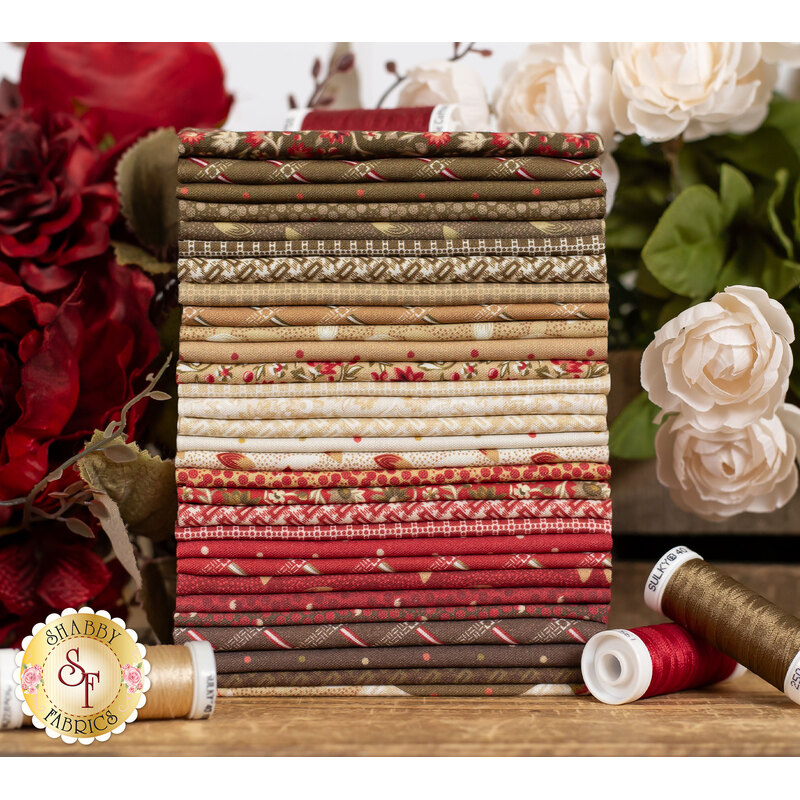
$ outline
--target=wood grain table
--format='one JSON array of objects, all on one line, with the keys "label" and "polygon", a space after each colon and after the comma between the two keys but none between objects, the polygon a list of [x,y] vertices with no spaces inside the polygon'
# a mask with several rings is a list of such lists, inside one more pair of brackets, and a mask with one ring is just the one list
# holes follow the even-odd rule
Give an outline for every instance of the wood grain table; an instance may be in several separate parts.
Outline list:
[{"label": "wood grain table", "polygon": [[221,698],[214,716],[208,721],[140,721],[109,741],[85,747],[49,740],[43,732],[30,729],[0,733],[0,755],[53,755],[250,756],[513,756],[590,755],[618,756],[800,755],[800,708],[756,676],[748,674],[735,682],[706,690],[646,700],[626,706],[606,706],[590,698]]}]

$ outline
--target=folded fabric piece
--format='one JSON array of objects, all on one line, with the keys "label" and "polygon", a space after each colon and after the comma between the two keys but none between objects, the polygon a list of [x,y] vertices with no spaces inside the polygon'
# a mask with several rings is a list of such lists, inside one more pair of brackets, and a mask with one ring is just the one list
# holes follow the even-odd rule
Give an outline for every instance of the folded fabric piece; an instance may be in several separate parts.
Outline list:
[{"label": "folded fabric piece", "polygon": [[[481,232],[480,238],[400,239],[378,239],[374,237],[361,239],[312,239],[290,238],[279,240],[247,240],[225,241],[210,239],[180,239],[178,249],[180,257],[282,257],[288,255],[336,255],[403,256],[416,255],[427,256],[505,254],[552,255],[583,255],[603,253],[605,248],[605,234],[537,236],[530,235],[524,238],[502,238]],[[194,294],[187,289],[187,302],[199,302]],[[242,223],[227,223],[236,227]]]},{"label": "folded fabric piece", "polygon": [[190,575],[217,576],[238,576],[319,575],[343,575],[369,573],[464,571],[469,570],[603,568],[611,567],[611,556],[610,552],[584,553],[560,553],[530,554],[518,549],[515,553],[498,553],[425,556],[313,559],[219,558],[178,558],[178,573]]},{"label": "folded fabric piece", "polygon": [[230,365],[240,361],[250,364],[259,362],[280,363],[311,361],[336,362],[377,362],[380,358],[389,363],[399,362],[429,361],[438,363],[477,360],[486,361],[504,359],[535,360],[562,359],[587,359],[604,360],[607,356],[607,337],[547,338],[532,339],[407,342],[399,341],[329,341],[215,342],[202,342],[184,341],[180,343],[180,359],[192,363],[212,363]]},{"label": "folded fabric piece", "polygon": [[[176,600],[176,611],[238,612],[277,612],[343,609],[391,608],[397,606],[415,607],[424,606],[453,606],[465,602],[464,589],[412,589],[408,590],[315,592],[306,593],[229,595],[215,594],[186,595],[179,593]],[[611,589],[603,587],[521,587],[488,588],[478,587],[469,592],[469,602],[479,605],[536,604],[609,604]]]},{"label": "folded fabric piece", "polygon": [[[593,535],[611,536],[611,520],[582,517],[564,517],[542,518],[519,518],[483,520],[437,520],[420,522],[282,526],[231,525],[176,527],[175,535],[178,541],[207,540],[237,541],[257,540],[265,543],[274,541],[293,546],[303,543],[326,542],[337,540],[356,543],[362,540],[384,539],[388,541],[410,539],[496,537],[535,535]],[[581,544],[580,549],[587,549],[587,545]],[[595,546],[590,549],[605,549]]]},{"label": "folded fabric piece", "polygon": [[319,382],[328,383],[356,382],[360,384],[368,383],[404,382],[408,394],[408,383],[423,382],[436,381],[496,381],[517,380],[530,381],[569,378],[575,380],[598,377],[608,374],[608,364],[604,361],[553,358],[534,360],[529,359],[484,361],[404,361],[384,362],[302,361],[217,364],[205,362],[179,362],[176,371],[177,383],[223,383],[230,384]]},{"label": "folded fabric piece", "polygon": [[174,614],[175,626],[187,626],[187,637],[193,639],[203,639],[205,628],[220,626],[239,628],[251,626],[258,628],[269,626],[273,627],[365,623],[389,624],[398,623],[464,622],[478,620],[523,620],[540,619],[553,624],[560,620],[596,622],[607,625],[608,604],[563,604],[549,605],[536,604],[524,605],[505,605],[501,604],[460,606],[394,607],[283,611],[250,614],[234,612],[179,611]]},{"label": "folded fabric piece", "polygon": [[500,697],[549,696],[581,696],[589,694],[585,684],[560,684],[467,684],[463,685],[445,684],[343,686],[328,685],[309,687],[290,686],[274,687],[254,687],[220,688],[218,694],[225,697],[355,697],[359,696],[374,697],[478,697],[493,696]]},{"label": "folded fabric piece", "polygon": [[611,500],[569,500],[548,499],[544,500],[479,500],[360,504],[356,503],[318,506],[228,506],[189,504],[178,504],[178,526],[244,525],[292,526],[308,526],[395,522],[412,522],[445,520],[504,519],[524,517],[586,517],[604,519],[611,519]]},{"label": "folded fabric piece", "polygon": [[184,128],[179,134],[179,155],[184,157],[199,156],[223,157],[227,159],[280,160],[333,159],[367,160],[372,158],[403,157],[418,159],[425,156],[440,157],[459,155],[471,158],[535,156],[581,159],[595,158],[604,152],[602,138],[596,133],[566,133],[544,132],[509,133],[482,132],[430,133],[374,131],[302,131],[298,132],[268,131],[238,132]]},{"label": "folded fabric piece", "polygon": [[369,183],[281,185],[246,184],[234,185],[221,183],[185,184],[177,186],[177,197],[182,200],[231,204],[342,203],[399,203],[502,201],[529,201],[601,198],[607,193],[605,183],[600,179],[529,182],[525,181],[478,181],[436,182],[424,181],[389,183]]},{"label": "folded fabric piece", "polygon": [[412,572],[325,575],[253,576],[210,576],[177,574],[177,593],[181,595],[192,594],[246,595],[355,591],[386,591],[390,590],[503,588],[512,587],[609,587],[611,582],[611,569],[505,569],[464,571],[456,570],[418,573]]},{"label": "folded fabric piece", "polygon": [[358,471],[309,472],[259,471],[178,468],[176,472],[177,485],[222,488],[298,488],[307,489],[340,487],[357,488],[385,486],[426,486],[456,483],[542,481],[554,480],[583,481],[608,480],[612,471],[608,464],[574,462],[568,463],[484,467],[403,469]]},{"label": "folded fabric piece", "polygon": [[205,343],[249,343],[282,341],[299,342],[310,340],[326,341],[383,342],[446,342],[468,340],[528,340],[594,337],[607,337],[607,322],[603,320],[542,320],[528,321],[469,323],[431,325],[395,325],[377,326],[371,325],[260,327],[243,327],[225,326],[221,327],[181,326],[180,342]]},{"label": "folded fabric piece", "polygon": [[532,665],[554,667],[579,667],[583,646],[577,643],[567,644],[539,644],[510,646],[499,644],[467,644],[454,646],[444,645],[423,648],[415,647],[374,647],[367,653],[351,648],[326,648],[297,651],[277,650],[255,650],[239,652],[217,651],[216,656],[217,671],[219,675],[252,672],[328,670],[395,669],[419,668],[432,669],[455,667],[474,668],[528,668]]},{"label": "folded fabric piece", "polygon": [[236,437],[269,438],[273,437],[294,438],[317,437],[417,437],[471,435],[536,434],[570,432],[598,432],[606,429],[606,415],[574,414],[533,414],[529,415],[509,415],[454,417],[384,418],[382,417],[305,419],[219,419],[188,417],[179,417],[177,433],[189,436]]},{"label": "folded fabric piece", "polygon": [[599,283],[541,284],[402,284],[369,284],[355,288],[348,284],[307,283],[235,284],[217,284],[211,285],[182,283],[179,288],[180,302],[185,305],[226,306],[248,306],[252,315],[254,306],[294,305],[331,306],[351,305],[355,297],[363,305],[398,306],[408,305],[437,306],[544,303],[608,303],[608,285]]},{"label": "folded fabric piece", "polygon": [[328,471],[340,469],[352,470],[465,467],[554,463],[580,461],[607,464],[609,455],[607,446],[593,447],[560,447],[390,452],[384,451],[368,452],[342,451],[311,453],[229,452],[202,450],[177,451],[176,467],[221,468],[244,470],[267,470]]},{"label": "folded fabric piece", "polygon": [[288,686],[318,686],[392,684],[431,684],[446,683],[485,684],[490,685],[494,683],[531,685],[539,683],[554,683],[579,684],[582,679],[580,669],[565,667],[541,668],[514,667],[506,668],[478,668],[451,667],[435,669],[383,669],[293,671],[275,672],[248,672],[218,675],[218,685],[221,689],[237,687]]},{"label": "folded fabric piece", "polygon": [[[434,240],[451,241],[457,246],[459,241],[487,239],[533,240],[537,247],[547,246],[548,238],[570,238],[605,234],[604,219],[580,219],[576,220],[520,220],[488,221],[480,220],[452,221],[316,222],[293,222],[179,221],[179,240],[255,243],[275,242],[278,246],[287,240],[294,243],[302,241],[346,241],[361,240],[373,242],[370,246],[379,249],[385,242]],[[558,253],[558,245],[554,242],[550,249]]]},{"label": "folded fabric piece", "polygon": [[568,199],[512,201],[466,201],[357,203],[315,203],[307,202],[285,203],[220,203],[179,200],[179,219],[187,221],[263,222],[330,221],[387,221],[400,222],[423,221],[460,221],[477,219],[494,220],[569,220],[601,218],[605,215],[605,196]]},{"label": "folded fabric piece", "polygon": [[454,156],[445,158],[386,158],[354,162],[310,159],[289,161],[270,160],[247,160],[228,158],[183,158],[178,160],[177,179],[183,183],[267,184],[358,183],[368,180],[383,183],[417,181],[438,181],[499,180],[518,181],[582,180],[602,177],[601,162],[597,159],[562,159],[538,156],[483,159],[466,156]]},{"label": "folded fabric piece", "polygon": [[[179,398],[211,398],[228,399],[251,398],[335,398],[364,397],[386,398],[413,395],[416,399],[429,398],[460,398],[465,400],[474,396],[561,395],[570,393],[607,395],[611,386],[607,368],[600,376],[575,381],[572,372],[565,378],[540,378],[534,382],[509,381],[417,382],[411,388],[404,382],[305,383],[253,384],[203,383],[178,385]],[[594,371],[602,369],[599,364],[595,364]]]},{"label": "folded fabric piece", "polygon": [[178,644],[201,640],[208,641],[215,649],[233,652],[239,651],[350,648],[417,647],[428,649],[430,645],[485,645],[500,644],[513,645],[585,643],[592,635],[605,629],[603,623],[578,620],[524,618],[524,619],[405,622],[385,622],[344,624],[300,625],[265,627],[206,627],[199,630],[191,627],[175,627],[174,642]]},{"label": "folded fabric piece", "polygon": [[181,562],[219,560],[226,562],[234,559],[252,571],[242,574],[256,574],[252,562],[288,559],[313,563],[344,559],[355,562],[363,559],[432,558],[463,558],[474,555],[501,555],[525,553],[533,554],[538,563],[548,566],[586,566],[578,563],[562,563],[564,558],[574,561],[586,558],[603,562],[592,566],[608,566],[611,539],[609,534],[599,533],[548,533],[508,536],[504,535],[484,535],[444,538],[360,539],[317,541],[295,541],[256,539],[215,539],[178,541],[177,550],[180,571],[191,572]]},{"label": "folded fabric piece", "polygon": [[536,394],[538,395],[490,396],[481,395],[464,397],[432,398],[410,396],[392,397],[372,397],[366,396],[302,398],[233,398],[199,399],[181,398],[178,405],[179,414],[184,417],[251,420],[256,419],[333,419],[362,417],[402,418],[453,417],[478,415],[495,416],[514,414],[607,414],[607,400],[604,394]]},{"label": "folded fabric piece", "polygon": [[182,313],[182,326],[223,326],[260,327],[315,326],[398,325],[422,325],[437,326],[442,324],[569,319],[608,319],[608,302],[550,302],[519,304],[425,306],[384,306],[320,305],[242,307],[184,306]]},{"label": "folded fabric piece", "polygon": [[197,283],[320,282],[351,283],[454,283],[466,281],[482,283],[507,282],[511,283],[602,282],[606,281],[606,260],[604,255],[570,256],[454,256],[436,258],[404,256],[399,257],[321,256],[270,258],[183,258],[178,260],[178,278],[183,281]]},{"label": "folded fabric piece", "polygon": [[181,502],[224,505],[323,505],[333,503],[370,503],[456,500],[543,499],[547,498],[570,499],[607,499],[610,495],[609,485],[604,482],[582,481],[551,481],[529,483],[501,483],[481,482],[455,485],[374,487],[368,488],[267,489],[227,488],[218,489],[178,486],[178,498]]},{"label": "folded fabric piece", "polygon": [[488,435],[458,435],[395,437],[340,437],[290,438],[222,437],[177,435],[176,445],[179,450],[207,450],[217,452],[315,453],[354,452],[393,452],[492,449],[504,449],[523,448],[534,441],[543,448],[556,447],[584,447],[603,446],[608,444],[608,431],[590,431],[586,432],[535,433]]}]

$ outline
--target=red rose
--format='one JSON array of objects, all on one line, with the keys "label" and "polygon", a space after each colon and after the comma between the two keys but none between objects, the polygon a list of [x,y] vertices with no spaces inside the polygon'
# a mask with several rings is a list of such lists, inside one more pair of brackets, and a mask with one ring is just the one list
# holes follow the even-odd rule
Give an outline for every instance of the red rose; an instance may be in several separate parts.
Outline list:
[{"label": "red rose", "polygon": [[22,67],[20,89],[24,104],[95,117],[102,134],[110,134],[115,142],[140,135],[152,128],[219,127],[227,117],[234,97],[225,90],[223,69],[215,51],[209,43],[74,43],[51,42],[28,44]]},{"label": "red rose", "polygon": [[[140,379],[159,351],[159,338],[147,315],[154,289],[151,280],[138,270],[99,260],[84,264],[85,275],[59,307],[40,301],[23,289],[13,272],[0,266],[0,500],[26,495],[35,484],[73,452],[97,428],[103,428],[139,387]],[[10,509],[0,507],[0,523],[9,518]],[[136,406],[130,419],[132,426],[143,409]]]},{"label": "red rose", "polygon": [[99,154],[85,126],[70,115],[20,109],[0,119],[0,260],[10,265],[26,285],[41,293],[52,293],[74,285],[86,267],[78,262],[98,256],[108,248],[109,227],[118,213],[118,201],[113,184],[99,182]]}]

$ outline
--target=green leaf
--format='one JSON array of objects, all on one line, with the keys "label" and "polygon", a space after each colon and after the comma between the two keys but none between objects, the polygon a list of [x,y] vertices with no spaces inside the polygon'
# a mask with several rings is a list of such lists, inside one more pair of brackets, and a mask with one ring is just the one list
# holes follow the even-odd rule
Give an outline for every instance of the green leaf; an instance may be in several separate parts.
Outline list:
[{"label": "green leaf", "polygon": [[768,243],[754,235],[742,236],[736,250],[721,272],[716,287],[719,292],[729,286],[740,284],[762,287],[771,297],[779,300],[794,288],[800,284],[800,264],[784,258],[775,253]]},{"label": "green leaf", "polygon": [[722,207],[716,194],[707,186],[696,185],[684,190],[665,211],[642,252],[642,257],[647,268],[660,284],[679,295],[695,298],[704,298],[711,292],[724,261],[726,248]]},{"label": "green leaf", "polygon": [[800,246],[800,181],[799,179],[795,185],[793,196],[793,235],[796,243]]},{"label": "green leaf", "polygon": [[122,213],[141,245],[156,254],[159,261],[169,261],[168,253],[177,246],[178,217],[175,190],[177,179],[178,140],[172,128],[161,128],[138,140],[122,157],[117,165],[116,183],[120,196]]},{"label": "green leaf", "polygon": [[786,193],[789,181],[788,171],[780,168],[775,175],[774,188],[767,198],[765,210],[767,221],[770,229],[784,250],[784,254],[790,258],[794,258],[794,248],[792,239],[784,232],[782,223],[779,214],[779,208]]},{"label": "green leaf", "polygon": [[797,176],[800,171],[800,156],[781,130],[773,127],[762,127],[753,133],[745,135],[729,135],[716,137],[706,140],[716,151],[718,158],[729,161],[745,172],[772,180],[776,172],[782,168],[788,169],[792,176]]},{"label": "green leaf", "polygon": [[764,123],[764,127],[776,128],[781,131],[785,138],[798,153],[800,153],[800,103],[775,94],[772,100],[768,117]]},{"label": "green leaf", "polygon": [[165,274],[175,271],[177,266],[174,261],[161,261],[146,250],[136,245],[121,241],[112,241],[115,257],[118,263],[124,265],[138,266],[144,271],[151,274]]},{"label": "green leaf", "polygon": [[744,217],[752,211],[754,199],[754,190],[751,182],[740,170],[728,164],[722,164],[720,171],[720,198],[722,206],[723,219],[726,226],[730,225],[735,219]]},{"label": "green leaf", "polygon": [[[152,456],[132,443],[126,444],[120,436],[114,443],[114,448],[124,448],[130,451],[131,460],[123,462],[109,459],[103,450],[87,454],[78,463],[81,476],[94,491],[105,493],[115,504],[131,535],[142,536],[157,540],[168,538],[174,531],[174,522],[177,511],[177,497],[173,462]],[[90,443],[98,441],[102,436],[101,431],[96,431]]]},{"label": "green leaf", "polygon": [[655,457],[655,448],[654,441],[658,426],[653,421],[659,410],[649,399],[647,392],[643,391],[624,408],[610,426],[610,451],[612,456],[632,460],[643,460]]}]

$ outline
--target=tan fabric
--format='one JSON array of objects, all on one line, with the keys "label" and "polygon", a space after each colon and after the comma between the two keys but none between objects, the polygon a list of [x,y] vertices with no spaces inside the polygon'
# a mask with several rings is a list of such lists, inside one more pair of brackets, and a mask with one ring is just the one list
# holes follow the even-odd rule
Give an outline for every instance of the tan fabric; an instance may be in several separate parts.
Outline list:
[{"label": "tan fabric", "polygon": [[179,300],[185,305],[227,306],[324,305],[340,306],[354,304],[395,306],[410,305],[456,305],[522,303],[585,303],[608,303],[608,285],[603,283],[583,284],[438,284],[372,285],[295,283],[208,285],[182,283],[179,288]]}]

